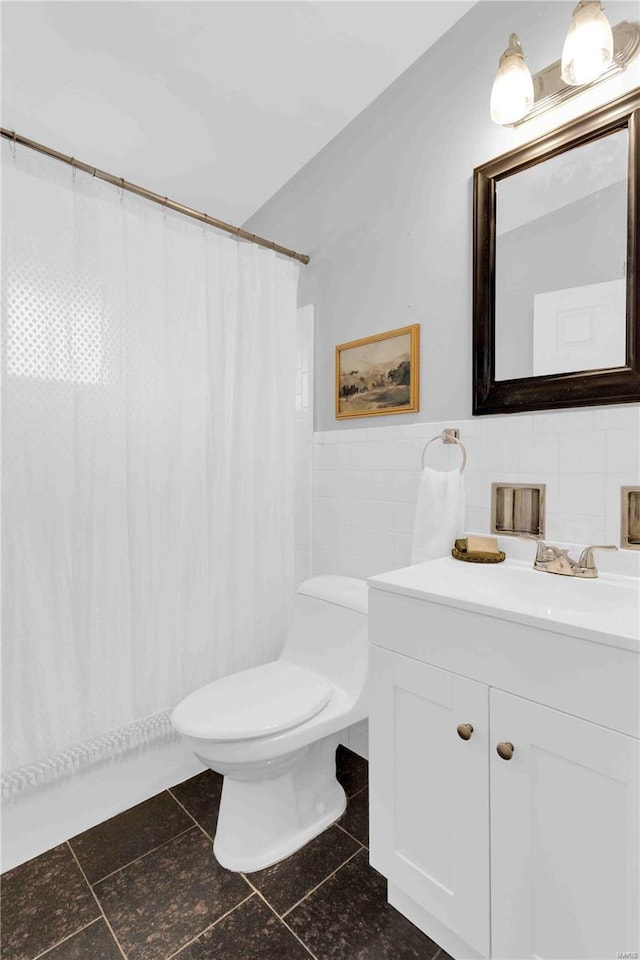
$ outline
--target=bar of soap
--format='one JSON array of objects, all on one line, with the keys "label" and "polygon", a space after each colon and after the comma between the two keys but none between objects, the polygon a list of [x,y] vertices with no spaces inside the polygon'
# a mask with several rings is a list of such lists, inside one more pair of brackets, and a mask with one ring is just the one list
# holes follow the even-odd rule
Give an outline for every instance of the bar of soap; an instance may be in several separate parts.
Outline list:
[{"label": "bar of soap", "polygon": [[467,538],[467,552],[470,553],[480,552],[485,553],[499,554],[500,552],[497,541],[495,537],[469,535]]}]

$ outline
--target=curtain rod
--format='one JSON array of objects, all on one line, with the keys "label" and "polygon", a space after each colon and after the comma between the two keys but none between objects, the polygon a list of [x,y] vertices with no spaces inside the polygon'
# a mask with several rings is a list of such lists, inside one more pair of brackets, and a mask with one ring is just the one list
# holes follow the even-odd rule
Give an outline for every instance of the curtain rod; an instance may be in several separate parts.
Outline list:
[{"label": "curtain rod", "polygon": [[274,242],[251,233],[241,228],[227,223],[142,187],[64,154],[5,128],[0,128],[2,137],[72,166],[120,188],[133,193],[167,208],[248,241],[270,249],[276,252],[305,264],[309,263],[309,256],[284,247]]}]

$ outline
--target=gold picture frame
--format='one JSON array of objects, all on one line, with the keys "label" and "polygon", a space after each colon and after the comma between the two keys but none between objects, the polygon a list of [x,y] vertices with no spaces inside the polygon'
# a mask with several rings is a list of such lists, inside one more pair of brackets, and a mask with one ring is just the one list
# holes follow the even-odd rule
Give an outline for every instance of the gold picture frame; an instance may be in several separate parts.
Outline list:
[{"label": "gold picture frame", "polygon": [[419,323],[335,346],[335,414],[337,419],[418,412],[419,408]]}]

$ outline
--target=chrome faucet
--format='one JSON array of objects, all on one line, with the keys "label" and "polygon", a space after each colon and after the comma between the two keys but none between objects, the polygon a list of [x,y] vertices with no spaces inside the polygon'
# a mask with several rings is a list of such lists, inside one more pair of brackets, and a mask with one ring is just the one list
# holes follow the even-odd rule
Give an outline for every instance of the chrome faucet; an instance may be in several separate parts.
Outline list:
[{"label": "chrome faucet", "polygon": [[[533,566],[535,570],[556,574],[581,578],[598,578],[598,571],[594,561],[593,550],[599,550],[615,551],[619,548],[615,545],[589,546],[582,551],[577,561],[568,556],[568,550],[537,540],[537,550]],[[536,539],[529,537],[522,537],[522,539]]]}]

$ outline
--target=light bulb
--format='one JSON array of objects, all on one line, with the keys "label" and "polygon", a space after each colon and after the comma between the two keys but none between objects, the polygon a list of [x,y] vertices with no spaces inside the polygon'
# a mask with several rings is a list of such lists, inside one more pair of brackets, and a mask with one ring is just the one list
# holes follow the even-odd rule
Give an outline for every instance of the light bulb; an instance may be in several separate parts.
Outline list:
[{"label": "light bulb", "polygon": [[498,70],[492,88],[490,106],[491,119],[498,124],[507,125],[516,122],[526,115],[532,107],[534,99],[534,91],[532,77],[525,63],[521,44],[517,34],[510,34],[508,46],[500,58]]},{"label": "light bulb", "polygon": [[577,86],[589,83],[598,78],[612,62],[614,43],[611,27],[604,13],[600,0],[581,0],[573,11],[571,26],[565,40],[562,56],[562,79],[568,85]]}]

